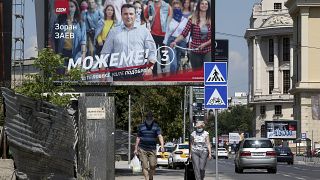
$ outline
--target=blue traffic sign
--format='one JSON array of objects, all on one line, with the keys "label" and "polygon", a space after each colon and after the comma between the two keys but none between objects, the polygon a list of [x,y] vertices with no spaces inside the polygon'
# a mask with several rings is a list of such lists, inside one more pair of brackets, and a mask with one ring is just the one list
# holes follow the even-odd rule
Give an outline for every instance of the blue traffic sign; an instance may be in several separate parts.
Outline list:
[{"label": "blue traffic sign", "polygon": [[227,62],[205,62],[204,65],[204,82],[205,86],[210,85],[227,85]]},{"label": "blue traffic sign", "polygon": [[227,97],[228,93],[227,90],[227,86],[205,86],[205,108],[210,109],[227,109],[228,107],[228,101]]}]

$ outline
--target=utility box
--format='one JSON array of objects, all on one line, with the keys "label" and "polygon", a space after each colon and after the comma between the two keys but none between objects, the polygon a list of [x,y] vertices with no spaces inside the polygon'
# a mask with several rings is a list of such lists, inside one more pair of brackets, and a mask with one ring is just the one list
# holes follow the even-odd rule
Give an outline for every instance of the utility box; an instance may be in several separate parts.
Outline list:
[{"label": "utility box", "polygon": [[115,179],[114,173],[115,165],[115,123],[114,116],[115,112],[114,97],[107,96],[107,93],[91,93],[79,97],[79,131],[78,154],[78,165],[79,163],[78,171],[78,175],[85,179],[106,180],[110,180]]}]

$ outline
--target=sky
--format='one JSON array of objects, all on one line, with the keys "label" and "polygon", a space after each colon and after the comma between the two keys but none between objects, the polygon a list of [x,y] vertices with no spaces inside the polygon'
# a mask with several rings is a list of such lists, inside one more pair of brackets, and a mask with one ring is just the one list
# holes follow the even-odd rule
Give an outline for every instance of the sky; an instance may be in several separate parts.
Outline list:
[{"label": "sky", "polygon": [[[246,30],[249,26],[249,20],[252,13],[252,9],[254,4],[259,2],[262,0],[216,0],[216,39],[229,39],[229,60],[228,67],[229,65],[228,82],[228,97],[234,96],[234,92],[248,92],[248,52],[247,43],[243,36],[244,36]],[[37,52],[36,51],[36,43],[37,39],[36,35],[35,20],[34,21],[35,16],[34,1],[26,0],[26,4],[25,9],[26,9],[25,24],[26,25],[25,32],[25,58],[35,57]],[[222,35],[221,33],[232,34],[230,35]]]},{"label": "sky", "polygon": [[[262,0],[216,0],[216,39],[229,39],[229,61],[228,65],[229,70],[228,75],[228,97],[234,96],[234,92],[248,92],[248,49],[246,40],[244,39],[244,35],[247,28],[249,28],[249,20],[251,16],[252,12],[253,5],[260,2]],[[231,34],[236,36],[225,35],[221,35],[221,33]]]}]

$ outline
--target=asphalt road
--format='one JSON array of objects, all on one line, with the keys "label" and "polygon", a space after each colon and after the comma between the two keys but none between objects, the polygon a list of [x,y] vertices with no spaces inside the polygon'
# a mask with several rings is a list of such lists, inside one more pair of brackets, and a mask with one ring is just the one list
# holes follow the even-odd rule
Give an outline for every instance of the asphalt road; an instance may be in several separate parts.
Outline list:
[{"label": "asphalt road", "polygon": [[[278,163],[278,172],[275,174],[269,174],[266,170],[262,169],[252,169],[244,170],[244,173],[242,174],[235,173],[234,168],[234,163],[232,158],[227,160],[223,159],[219,159],[219,167],[218,165],[219,173],[219,179],[225,179],[248,180],[272,180],[270,179],[277,180],[296,180],[294,179],[301,180],[320,180],[320,167],[315,166],[299,165],[301,164],[288,165],[285,163]],[[215,177],[215,160],[210,160],[207,165],[207,175]]]},{"label": "asphalt road", "polygon": [[[261,169],[252,169],[244,170],[244,173],[242,174],[235,173],[234,168],[234,161],[233,157],[228,159],[219,159],[218,162],[219,176],[219,180],[320,180],[320,165],[308,165],[297,163],[293,165],[288,165],[285,163],[278,163],[278,172],[275,174],[271,174],[267,173],[267,170]],[[184,174],[184,169],[168,169],[165,167],[157,168],[156,173],[155,180],[183,180]],[[133,175],[130,169],[116,169],[116,180],[137,180],[144,179],[141,173]],[[215,179],[215,160],[213,159],[207,162],[206,171],[206,176],[205,180],[211,180]]]}]

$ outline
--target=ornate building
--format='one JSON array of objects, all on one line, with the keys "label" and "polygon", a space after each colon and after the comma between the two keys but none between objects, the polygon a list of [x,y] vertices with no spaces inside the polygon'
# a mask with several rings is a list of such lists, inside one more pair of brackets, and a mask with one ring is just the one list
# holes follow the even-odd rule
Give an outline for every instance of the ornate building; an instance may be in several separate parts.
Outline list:
[{"label": "ornate building", "polygon": [[287,0],[261,0],[261,2],[254,5],[250,21],[250,28],[247,29],[245,35],[248,44],[249,76],[249,103],[253,108],[255,114],[253,122],[254,126],[254,130],[253,134],[257,137],[264,137],[266,133],[265,121],[289,120],[293,120],[293,95],[288,94],[292,86],[292,82],[291,78],[293,75],[292,67],[293,57],[293,22],[284,4]]},{"label": "ornate building", "polygon": [[288,7],[290,15],[293,19],[293,42],[294,46],[293,63],[293,75],[292,80],[293,85],[290,91],[295,97],[294,104],[294,117],[298,122],[299,132],[304,133],[311,141],[312,147],[320,147],[320,35],[319,31],[320,27],[320,0],[288,0],[285,5]]}]

